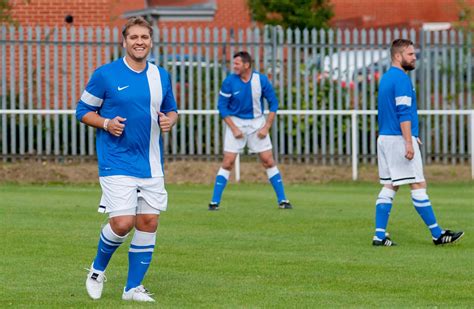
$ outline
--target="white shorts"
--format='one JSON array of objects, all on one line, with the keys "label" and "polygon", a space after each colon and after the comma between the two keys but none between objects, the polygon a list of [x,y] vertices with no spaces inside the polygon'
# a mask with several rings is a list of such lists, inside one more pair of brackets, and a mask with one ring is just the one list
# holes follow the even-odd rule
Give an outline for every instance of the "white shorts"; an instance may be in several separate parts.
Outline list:
[{"label": "white shorts", "polygon": [[377,141],[378,163],[380,182],[382,184],[390,184],[394,186],[397,186],[405,184],[425,182],[421,155],[417,139],[413,137],[414,158],[411,161],[405,158],[406,149],[404,140],[402,136],[398,136],[380,135]]},{"label": "white shorts", "polygon": [[258,137],[257,133],[259,129],[265,125],[265,119],[263,116],[258,118],[252,119],[243,119],[233,116],[230,117],[235,124],[243,133],[243,138],[238,139],[234,137],[231,129],[226,125],[225,135],[224,140],[224,151],[234,153],[242,153],[246,145],[247,145],[250,153],[260,153],[272,149],[271,141],[269,135],[262,139]]},{"label": "white shorts", "polygon": [[143,178],[139,178],[128,176],[108,176],[99,178],[102,189],[102,195],[98,211],[108,213],[110,217],[122,215],[149,214],[157,214],[167,209],[167,193],[164,186],[164,177]]}]

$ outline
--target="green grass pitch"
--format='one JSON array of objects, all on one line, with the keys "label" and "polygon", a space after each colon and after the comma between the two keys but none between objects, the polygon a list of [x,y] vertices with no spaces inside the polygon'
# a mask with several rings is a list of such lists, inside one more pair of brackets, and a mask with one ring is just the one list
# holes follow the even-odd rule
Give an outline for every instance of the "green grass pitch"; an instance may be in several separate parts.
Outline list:
[{"label": "green grass pitch", "polygon": [[[371,246],[375,201],[380,185],[364,183],[334,183],[322,185],[288,185],[286,191],[295,208],[291,210],[277,210],[271,185],[262,184],[230,184],[225,192],[220,212],[209,212],[206,207],[213,189],[208,185],[169,185],[169,210],[162,215],[154,259],[144,282],[162,308],[257,307],[300,308],[333,307],[470,307],[474,305],[473,283],[474,273],[474,185],[470,182],[429,186],[429,194],[441,227],[465,230],[466,236],[458,243],[450,246],[434,247],[427,229],[411,204],[408,188],[403,187],[396,197],[388,229],[399,246],[391,248],[375,248]],[[0,307],[108,307],[125,305],[120,296],[126,278],[128,241],[114,255],[107,271],[108,280],[101,300],[93,301],[88,298],[84,285],[86,270],[95,255],[100,226],[106,218],[95,211],[101,191],[97,185],[37,186],[1,185],[0,189],[1,271]],[[134,307],[147,306],[134,303]]]}]

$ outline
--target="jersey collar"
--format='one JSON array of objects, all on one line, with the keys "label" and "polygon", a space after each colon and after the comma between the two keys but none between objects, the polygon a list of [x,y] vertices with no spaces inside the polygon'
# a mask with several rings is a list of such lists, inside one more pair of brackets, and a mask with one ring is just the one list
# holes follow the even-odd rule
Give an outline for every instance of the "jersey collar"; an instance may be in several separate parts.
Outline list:
[{"label": "jersey collar", "polygon": [[138,74],[142,73],[143,72],[147,71],[148,67],[148,60],[146,63],[146,68],[141,71],[134,70],[128,63],[126,60],[126,56],[125,56],[122,58],[125,65],[132,71]]}]

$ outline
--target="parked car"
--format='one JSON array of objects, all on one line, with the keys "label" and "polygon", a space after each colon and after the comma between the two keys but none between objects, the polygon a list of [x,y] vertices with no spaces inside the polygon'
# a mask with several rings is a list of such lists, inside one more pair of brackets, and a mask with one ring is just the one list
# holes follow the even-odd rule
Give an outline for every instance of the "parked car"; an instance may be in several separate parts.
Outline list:
[{"label": "parked car", "polygon": [[[158,63],[152,55],[146,61],[165,67],[171,76],[171,80],[174,85],[175,90],[174,94],[177,101],[179,102],[183,101],[187,104],[196,104],[198,87],[198,67],[201,71],[201,93],[204,93],[205,88],[204,84],[206,76],[206,70],[209,70],[209,75],[211,86],[215,78],[220,78],[222,67],[220,63],[217,64],[218,74],[217,76],[214,71],[215,66],[213,59],[210,59],[208,63],[204,57],[198,57],[195,55],[185,55],[182,58],[180,54],[174,56],[169,54],[165,58],[162,54],[158,57]],[[188,95],[190,91],[193,91],[194,97],[194,102],[188,102]],[[182,67],[184,67],[184,71],[183,73]],[[181,96],[184,92],[184,97]]]},{"label": "parked car", "polygon": [[[385,50],[367,49],[363,50],[355,50],[343,51],[326,56],[323,63],[323,78],[329,78],[335,81],[340,81],[343,88],[347,87],[354,88],[355,82],[362,82],[365,80],[369,81],[373,78],[377,81],[384,70],[384,67],[389,67],[390,63],[390,57],[389,52]],[[364,67],[366,72],[364,77]]]}]

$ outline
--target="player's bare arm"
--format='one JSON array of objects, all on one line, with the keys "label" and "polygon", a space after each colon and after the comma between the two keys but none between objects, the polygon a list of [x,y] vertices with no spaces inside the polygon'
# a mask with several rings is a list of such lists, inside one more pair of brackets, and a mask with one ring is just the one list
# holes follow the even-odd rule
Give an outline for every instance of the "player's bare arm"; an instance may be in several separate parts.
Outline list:
[{"label": "player's bare arm", "polygon": [[261,139],[265,138],[269,133],[269,131],[272,126],[276,113],[274,112],[270,112],[267,118],[264,126],[258,131],[257,136]]},{"label": "player's bare arm", "polygon": [[243,137],[243,133],[235,124],[230,117],[226,117],[222,120],[228,125],[232,132],[234,137],[238,139],[244,138]]},{"label": "player's bare arm", "polygon": [[400,125],[402,133],[403,138],[405,142],[405,146],[406,150],[405,154],[405,158],[409,160],[412,160],[414,156],[414,150],[412,138],[411,133],[411,122],[409,121],[405,121],[400,123]]},{"label": "player's bare arm", "polygon": [[176,123],[178,118],[178,114],[176,112],[172,111],[165,114],[161,112],[158,112],[159,120],[160,127],[162,132],[169,132],[171,129]]},{"label": "player's bare arm", "polygon": [[118,116],[112,119],[105,118],[101,116],[95,112],[89,112],[83,116],[82,121],[84,124],[97,128],[101,128],[111,134],[115,136],[121,136],[125,128],[125,124],[126,118]]}]

